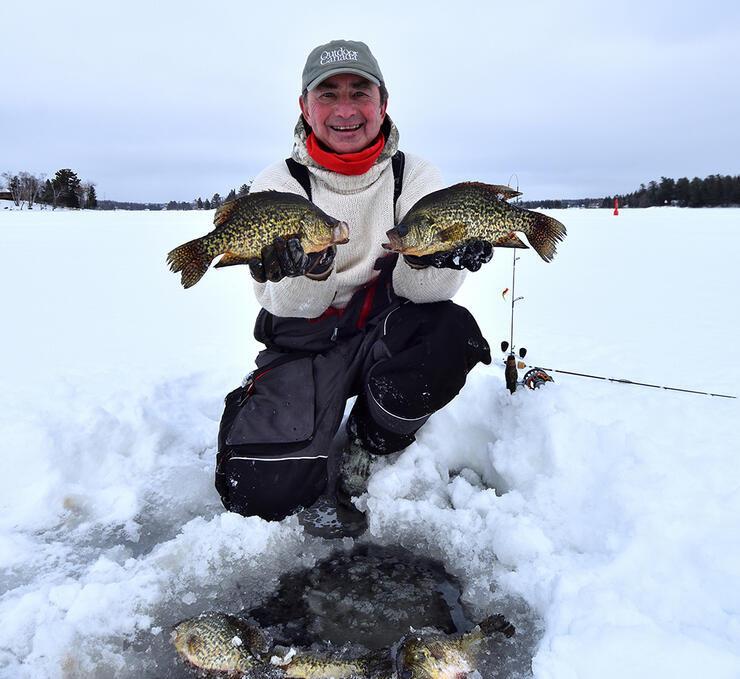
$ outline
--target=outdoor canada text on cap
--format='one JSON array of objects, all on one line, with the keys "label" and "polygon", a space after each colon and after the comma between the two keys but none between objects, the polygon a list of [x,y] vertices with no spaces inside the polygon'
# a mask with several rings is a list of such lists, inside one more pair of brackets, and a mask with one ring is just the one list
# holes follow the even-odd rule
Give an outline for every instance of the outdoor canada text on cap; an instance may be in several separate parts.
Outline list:
[{"label": "outdoor canada text on cap", "polygon": [[361,41],[341,40],[334,40],[317,47],[312,50],[307,59],[302,76],[302,90],[307,91],[314,89],[317,85],[330,76],[342,73],[353,73],[361,76],[380,87],[383,83],[383,77],[377,61],[367,45]]}]

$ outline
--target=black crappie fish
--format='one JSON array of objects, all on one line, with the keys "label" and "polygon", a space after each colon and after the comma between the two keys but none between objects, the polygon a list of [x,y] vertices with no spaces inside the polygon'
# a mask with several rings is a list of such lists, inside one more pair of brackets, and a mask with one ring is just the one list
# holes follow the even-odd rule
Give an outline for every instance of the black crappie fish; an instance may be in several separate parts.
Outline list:
[{"label": "black crappie fish", "polygon": [[329,216],[305,198],[296,194],[273,191],[262,191],[248,194],[221,206],[216,212],[214,218],[215,229],[205,236],[187,242],[168,253],[167,260],[172,272],[181,272],[181,283],[186,289],[197,283],[205,273],[212,260],[219,255],[224,255],[215,266],[221,267],[247,263],[251,259],[260,256],[262,247],[273,243],[276,237],[298,237],[306,253],[318,252],[332,245],[348,242],[349,232],[347,224]]},{"label": "black crappie fish", "polygon": [[179,623],[173,628],[172,641],[179,655],[190,665],[231,677],[241,676],[264,664],[263,655],[268,651],[269,645],[266,638],[258,628],[246,621],[227,614],[219,613],[205,613]]},{"label": "black crappie fish", "polygon": [[494,615],[485,620],[468,633],[460,635],[444,635],[437,632],[425,633],[411,633],[404,638],[396,654],[396,670],[399,679],[463,679],[471,672],[476,669],[477,659],[482,649],[482,641],[495,635],[500,634],[508,638],[514,634],[515,628],[502,615]]},{"label": "black crappie fish", "polygon": [[392,662],[388,653],[375,652],[356,658],[325,657],[317,653],[297,653],[292,649],[283,649],[282,657],[275,649],[271,654],[267,639],[259,629],[247,621],[231,615],[215,613],[205,613],[177,624],[172,633],[173,643],[178,653],[187,663],[211,676],[244,677],[257,679],[393,679]]},{"label": "black crappie fish", "polygon": [[522,232],[540,257],[547,262],[552,260],[558,242],[562,241],[566,233],[565,226],[554,218],[509,204],[506,199],[520,194],[506,187],[475,182],[463,182],[429,194],[417,201],[398,225],[387,232],[389,243],[383,244],[384,248],[404,254],[420,256],[437,252],[451,250],[468,241],[479,240],[486,241],[495,247],[527,247],[515,234]]},{"label": "black crappie fish", "polygon": [[392,662],[388,653],[374,652],[354,659],[345,659],[325,657],[315,654],[298,654],[288,660],[283,666],[279,660],[274,660],[283,671],[285,679],[394,679],[392,668]]}]

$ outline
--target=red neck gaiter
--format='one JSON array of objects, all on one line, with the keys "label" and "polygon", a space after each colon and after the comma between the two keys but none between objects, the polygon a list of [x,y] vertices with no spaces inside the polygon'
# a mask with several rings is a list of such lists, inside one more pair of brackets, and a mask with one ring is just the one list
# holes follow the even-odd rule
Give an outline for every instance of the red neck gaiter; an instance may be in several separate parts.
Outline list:
[{"label": "red neck gaiter", "polygon": [[306,144],[309,155],[324,168],[346,175],[361,175],[368,171],[376,161],[384,147],[386,139],[381,132],[375,142],[368,147],[358,152],[353,153],[339,154],[322,149],[312,130],[307,137]]}]

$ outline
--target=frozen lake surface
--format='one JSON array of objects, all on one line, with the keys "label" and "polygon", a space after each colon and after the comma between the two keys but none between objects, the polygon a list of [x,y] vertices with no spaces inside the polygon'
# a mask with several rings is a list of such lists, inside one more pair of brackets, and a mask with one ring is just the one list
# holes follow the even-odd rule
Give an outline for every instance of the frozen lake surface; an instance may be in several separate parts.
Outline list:
[{"label": "frozen lake surface", "polygon": [[[432,418],[408,450],[376,463],[366,497],[370,528],[362,538],[328,541],[307,535],[295,518],[269,523],[224,512],[213,485],[216,434],[224,397],[249,371],[258,348],[250,333],[257,310],[246,268],[212,271],[187,292],[164,264],[168,250],[211,229],[211,212],[0,212],[2,346],[0,389],[0,677],[130,678],[178,676],[183,670],[166,655],[171,625],[205,610],[243,611],[265,604],[285,576],[362,545],[399,546],[440,564],[459,586],[462,605],[473,620],[499,611],[531,624],[526,670],[539,679],[740,677],[740,452],[737,441],[739,401],[561,376],[541,390],[507,393],[501,361],[475,368],[459,398]],[[739,209],[661,209],[548,211],[568,226],[568,236],[551,265],[526,250],[517,263],[515,345],[528,347],[527,361],[536,365],[704,391],[740,394]],[[468,278],[456,301],[472,310],[493,348],[509,336],[509,322],[512,251],[497,250],[493,262]]]}]

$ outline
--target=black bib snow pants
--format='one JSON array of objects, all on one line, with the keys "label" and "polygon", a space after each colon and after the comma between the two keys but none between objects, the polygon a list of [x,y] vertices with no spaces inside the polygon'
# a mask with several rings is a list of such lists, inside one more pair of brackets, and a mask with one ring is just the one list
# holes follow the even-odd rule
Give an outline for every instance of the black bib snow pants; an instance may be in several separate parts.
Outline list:
[{"label": "black bib snow pants", "polygon": [[464,385],[467,373],[480,361],[490,363],[490,350],[470,312],[450,301],[417,305],[395,295],[390,282],[397,255],[388,255],[375,263],[380,275],[354,295],[345,310],[330,309],[319,319],[282,318],[262,310],[257,319],[254,336],[267,346],[256,358],[256,367],[243,386],[228,394],[219,432],[216,485],[226,509],[246,515],[258,515],[269,520],[279,519],[316,501],[326,487],[329,447],[340,425],[349,396],[358,396],[347,422],[348,435],[373,454],[387,454],[401,450],[415,440],[415,434],[431,415],[452,400]]}]

